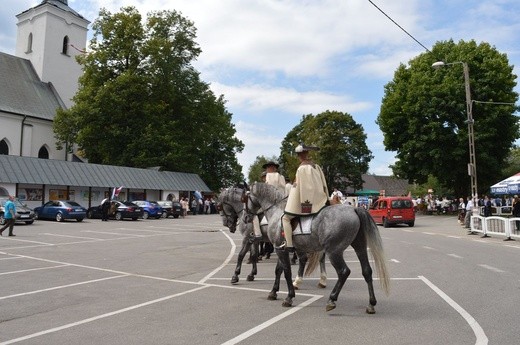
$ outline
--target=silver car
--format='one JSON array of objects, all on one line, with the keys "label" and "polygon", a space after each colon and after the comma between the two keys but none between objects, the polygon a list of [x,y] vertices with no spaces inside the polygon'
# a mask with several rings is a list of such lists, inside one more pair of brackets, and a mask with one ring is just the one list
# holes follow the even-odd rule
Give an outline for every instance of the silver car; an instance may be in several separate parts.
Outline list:
[{"label": "silver car", "polygon": [[[32,209],[31,209],[17,199],[14,200],[16,210],[15,221],[19,223],[19,222],[23,222],[27,224],[32,224],[35,218],[35,214]],[[9,197],[0,197],[0,225],[5,225],[6,221],[4,217],[5,209],[5,204]]]}]

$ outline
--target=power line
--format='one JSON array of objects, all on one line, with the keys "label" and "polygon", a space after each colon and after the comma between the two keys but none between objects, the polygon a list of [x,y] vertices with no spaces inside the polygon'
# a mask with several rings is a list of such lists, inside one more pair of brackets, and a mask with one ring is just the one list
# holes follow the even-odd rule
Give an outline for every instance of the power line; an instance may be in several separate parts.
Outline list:
[{"label": "power line", "polygon": [[391,21],[404,32],[428,52],[433,54],[430,50],[419,41],[402,27],[387,14],[380,8],[376,5],[370,0],[367,0],[377,9]]}]

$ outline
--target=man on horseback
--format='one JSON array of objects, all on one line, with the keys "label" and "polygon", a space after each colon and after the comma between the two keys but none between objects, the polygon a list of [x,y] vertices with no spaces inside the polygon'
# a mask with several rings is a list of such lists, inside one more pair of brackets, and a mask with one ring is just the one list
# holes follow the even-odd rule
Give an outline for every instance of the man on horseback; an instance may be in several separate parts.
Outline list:
[{"label": "man on horseback", "polygon": [[300,144],[294,149],[301,163],[297,170],[294,183],[289,194],[288,199],[282,219],[283,230],[285,235],[285,241],[280,245],[279,249],[285,248],[288,251],[294,251],[292,236],[292,230],[291,219],[297,216],[305,216],[317,214],[326,204],[329,195],[328,190],[323,172],[320,166],[312,161],[309,157],[310,150],[320,150],[316,147],[311,147]]},{"label": "man on horseback", "polygon": [[[280,165],[270,160],[261,167],[266,170],[262,174],[262,179],[266,183],[274,186],[282,191],[286,190],[285,189],[285,179],[277,170]],[[258,217],[254,217],[253,222],[253,230],[256,238],[262,238],[262,235],[260,227],[260,223]]]}]

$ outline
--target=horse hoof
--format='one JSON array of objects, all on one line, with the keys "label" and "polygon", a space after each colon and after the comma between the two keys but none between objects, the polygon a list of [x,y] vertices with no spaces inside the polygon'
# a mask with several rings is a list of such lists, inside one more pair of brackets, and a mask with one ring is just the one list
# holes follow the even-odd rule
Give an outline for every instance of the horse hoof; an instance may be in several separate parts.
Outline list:
[{"label": "horse hoof", "polygon": [[247,277],[247,281],[254,281],[254,277],[255,279],[254,275],[248,275]]},{"label": "horse hoof", "polygon": [[298,286],[293,284],[293,286],[295,290],[299,290],[299,287]]},{"label": "horse hoof", "polygon": [[231,284],[237,284],[239,282],[239,278],[237,276],[233,276],[235,277],[232,277],[231,282]]},{"label": "horse hoof", "polygon": [[277,294],[273,292],[270,292],[268,295],[267,299],[270,300],[277,300]]},{"label": "horse hoof", "polygon": [[332,310],[336,308],[336,304],[333,302],[331,301],[330,300],[326,306],[326,310],[327,312]]},{"label": "horse hoof", "polygon": [[282,304],[283,307],[292,307],[292,300],[288,299],[285,299]]},{"label": "horse hoof", "polygon": [[366,313],[369,314],[375,314],[375,310],[374,306],[370,305],[366,308]]},{"label": "horse hoof", "polygon": [[321,283],[319,283],[318,286],[318,288],[322,288],[322,289],[326,288],[326,285]]}]

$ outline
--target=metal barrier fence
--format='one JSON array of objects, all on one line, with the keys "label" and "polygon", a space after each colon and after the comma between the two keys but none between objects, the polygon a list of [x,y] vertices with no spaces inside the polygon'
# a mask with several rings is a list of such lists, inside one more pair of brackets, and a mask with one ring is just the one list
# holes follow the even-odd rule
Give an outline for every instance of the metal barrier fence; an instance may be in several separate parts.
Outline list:
[{"label": "metal barrier fence", "polygon": [[508,218],[498,216],[484,217],[479,215],[477,216],[471,216],[471,223],[470,221],[471,228],[470,232],[481,233],[485,236],[495,235],[504,237],[508,240],[515,239],[520,239],[520,217]]}]

